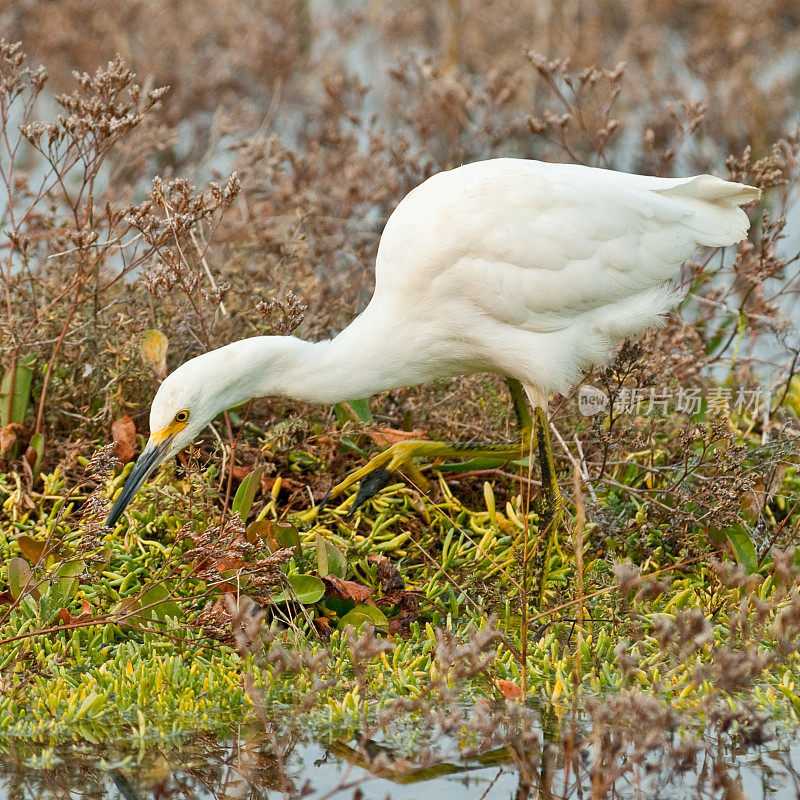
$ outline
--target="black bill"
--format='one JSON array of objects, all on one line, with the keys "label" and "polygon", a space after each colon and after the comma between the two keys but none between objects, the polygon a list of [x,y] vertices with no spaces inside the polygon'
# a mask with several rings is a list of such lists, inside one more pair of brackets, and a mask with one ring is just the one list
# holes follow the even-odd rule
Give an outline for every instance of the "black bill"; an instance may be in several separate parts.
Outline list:
[{"label": "black bill", "polygon": [[161,462],[173,437],[170,436],[158,445],[154,445],[149,441],[127,479],[119,496],[113,506],[105,523],[106,527],[113,527],[141,486]]}]

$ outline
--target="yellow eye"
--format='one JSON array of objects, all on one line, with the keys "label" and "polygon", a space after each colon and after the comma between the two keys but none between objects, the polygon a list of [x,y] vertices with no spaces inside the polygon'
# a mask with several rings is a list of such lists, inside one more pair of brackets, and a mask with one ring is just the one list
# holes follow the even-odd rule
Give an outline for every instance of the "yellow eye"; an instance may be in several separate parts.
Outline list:
[{"label": "yellow eye", "polygon": [[180,423],[186,423],[189,418],[189,411],[185,409],[178,412],[175,416],[174,421]]}]

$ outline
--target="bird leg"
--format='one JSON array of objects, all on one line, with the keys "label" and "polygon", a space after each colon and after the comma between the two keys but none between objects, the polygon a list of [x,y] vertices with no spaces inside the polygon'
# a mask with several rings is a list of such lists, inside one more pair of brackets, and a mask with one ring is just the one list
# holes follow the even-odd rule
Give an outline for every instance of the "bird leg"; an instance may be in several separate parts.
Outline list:
[{"label": "bird leg", "polygon": [[521,383],[516,379],[507,377],[506,381],[520,428],[523,443],[531,444],[531,438],[534,434],[533,424],[525,391]]},{"label": "bird leg", "polygon": [[563,500],[557,484],[546,409],[535,405],[532,419],[529,412],[525,393],[519,381],[508,378],[508,383],[513,403],[521,427],[521,441],[500,443],[480,442],[443,442],[420,440],[409,440],[397,443],[387,448],[330,490],[322,502],[321,507],[360,480],[359,489],[348,513],[352,515],[361,505],[394,480],[398,470],[402,470],[418,486],[424,488],[428,483],[414,462],[414,458],[432,458],[479,457],[490,458],[499,462],[522,459],[533,454],[534,448],[538,449],[541,473],[542,490],[538,507],[538,533],[532,560],[532,580],[530,596],[537,608],[541,607],[544,595],[548,564],[562,510]]},{"label": "bird leg", "polygon": [[322,504],[341,494],[356,482],[361,480],[361,485],[350,511],[351,514],[364,502],[390,483],[395,478],[396,471],[401,470],[418,483],[421,473],[413,462],[414,458],[427,458],[488,457],[501,462],[522,458],[528,448],[525,442],[500,443],[484,442],[444,442],[420,440],[408,440],[392,445],[369,461],[365,466],[355,471],[328,492]]},{"label": "bird leg", "polygon": [[447,442],[420,440],[408,440],[394,444],[370,460],[366,465],[352,473],[330,490],[323,500],[322,505],[341,494],[356,482],[362,481],[349,513],[353,514],[357,508],[394,480],[394,473],[401,469],[418,487],[426,488],[428,482],[414,462],[415,458],[434,458],[483,457],[502,462],[524,458],[531,452],[534,430],[524,391],[520,383],[509,377],[507,381],[521,430],[521,441],[496,443],[492,442]]}]

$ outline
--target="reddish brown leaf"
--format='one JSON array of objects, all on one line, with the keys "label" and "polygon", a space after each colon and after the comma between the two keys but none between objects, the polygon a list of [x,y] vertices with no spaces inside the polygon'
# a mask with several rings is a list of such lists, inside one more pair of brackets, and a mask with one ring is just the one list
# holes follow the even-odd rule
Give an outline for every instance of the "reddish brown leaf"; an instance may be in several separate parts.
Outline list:
[{"label": "reddish brown leaf", "polygon": [[524,695],[520,686],[513,682],[500,679],[495,682],[498,688],[508,700],[520,701],[524,699]]},{"label": "reddish brown leaf", "polygon": [[386,447],[394,444],[412,439],[425,439],[426,432],[418,429],[410,431],[405,431],[389,427],[370,428],[366,432],[373,441],[380,446]]},{"label": "reddish brown leaf", "polygon": [[220,574],[226,571],[233,571],[241,569],[245,567],[245,563],[243,559],[235,556],[221,558],[216,562],[215,569]]},{"label": "reddish brown leaf", "polygon": [[26,462],[32,469],[36,463],[38,456],[36,451],[33,447],[29,446],[25,449],[24,457]]},{"label": "reddish brown leaf", "polygon": [[327,585],[326,596],[342,600],[352,600],[358,604],[365,602],[372,595],[373,589],[353,581],[345,580],[329,574],[321,578]]},{"label": "reddish brown leaf", "polygon": [[[32,564],[36,564],[42,557],[45,550],[45,542],[34,538],[25,534],[22,534],[17,537],[17,543],[22,553]],[[50,549],[48,553],[53,552]]]},{"label": "reddish brown leaf", "polygon": [[419,618],[420,606],[418,593],[405,590],[396,590],[385,594],[376,601],[379,606],[399,606],[399,613],[390,620],[390,632],[398,633],[402,635],[408,633],[410,624]]},{"label": "reddish brown leaf", "polygon": [[325,617],[316,617],[313,621],[318,634],[322,639],[326,640],[330,637],[332,630],[331,623],[329,619]]},{"label": "reddish brown leaf", "polygon": [[405,588],[404,582],[397,569],[387,557],[381,557],[378,563],[377,574],[381,588],[384,593],[388,593]]},{"label": "reddish brown leaf", "polygon": [[249,524],[246,529],[246,538],[247,542],[253,544],[260,538],[264,540],[271,552],[274,552],[277,546],[274,539],[271,535],[273,524],[271,520],[258,520]]},{"label": "reddish brown leaf", "polygon": [[59,611],[59,617],[64,624],[67,625],[89,618],[91,614],[91,606],[87,600],[83,600],[81,613],[75,617],[66,609],[62,607]]},{"label": "reddish brown leaf", "polygon": [[26,432],[25,426],[19,423],[11,423],[0,429],[0,454],[8,453],[18,440],[22,440]]},{"label": "reddish brown leaf", "polygon": [[0,592],[0,604],[10,604],[14,602],[14,597],[8,590]]},{"label": "reddish brown leaf", "polygon": [[396,618],[389,619],[388,630],[388,634],[399,636],[405,639],[410,638],[410,619]]},{"label": "reddish brown leaf", "polygon": [[136,449],[136,431],[135,424],[130,416],[126,415],[112,423],[112,435],[114,443],[114,454],[119,461],[124,464],[130,461],[134,456]]},{"label": "reddish brown leaf", "polygon": [[411,608],[418,609],[419,605],[416,592],[409,591],[404,589],[385,593],[381,597],[376,600],[378,604],[384,606],[399,605],[404,608]]},{"label": "reddish brown leaf", "polygon": [[241,482],[246,476],[252,472],[253,468],[252,466],[245,466],[236,464],[232,466],[231,471],[235,480]]}]

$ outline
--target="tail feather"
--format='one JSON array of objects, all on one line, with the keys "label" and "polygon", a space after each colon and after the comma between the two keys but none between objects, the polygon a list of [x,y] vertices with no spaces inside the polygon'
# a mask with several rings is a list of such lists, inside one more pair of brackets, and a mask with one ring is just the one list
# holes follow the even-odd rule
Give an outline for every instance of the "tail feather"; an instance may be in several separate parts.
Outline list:
[{"label": "tail feather", "polygon": [[698,244],[716,247],[732,245],[746,237],[750,224],[746,213],[738,206],[758,200],[761,196],[761,190],[752,186],[726,181],[711,175],[700,175],[668,188],[655,190],[659,194],[672,199],[679,203],[688,213],[686,224],[696,232]]},{"label": "tail feather", "polygon": [[656,190],[659,194],[670,196],[679,196],[706,201],[721,205],[736,206],[760,199],[762,193],[760,189],[749,185],[726,181],[715,176],[704,174],[687,180],[677,185],[664,189]]}]

